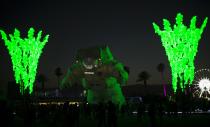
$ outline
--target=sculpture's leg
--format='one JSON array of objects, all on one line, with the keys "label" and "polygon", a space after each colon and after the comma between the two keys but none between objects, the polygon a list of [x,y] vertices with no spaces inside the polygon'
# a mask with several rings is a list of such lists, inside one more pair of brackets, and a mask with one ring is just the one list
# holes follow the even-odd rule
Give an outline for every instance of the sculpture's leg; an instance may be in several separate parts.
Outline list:
[{"label": "sculpture's leg", "polygon": [[117,79],[113,77],[110,77],[106,79],[106,83],[109,90],[109,94],[111,95],[111,101],[114,103],[119,105],[120,106],[125,103],[125,99],[122,92],[120,85],[117,81]]},{"label": "sculpture's leg", "polygon": [[117,104],[119,104],[120,108],[124,103],[125,105],[125,99],[122,92],[121,88],[119,84],[114,84],[113,91],[114,92],[114,96],[112,97],[112,101]]},{"label": "sculpture's leg", "polygon": [[87,102],[91,104],[95,103],[94,102],[94,92],[90,89],[88,89],[87,92]]}]

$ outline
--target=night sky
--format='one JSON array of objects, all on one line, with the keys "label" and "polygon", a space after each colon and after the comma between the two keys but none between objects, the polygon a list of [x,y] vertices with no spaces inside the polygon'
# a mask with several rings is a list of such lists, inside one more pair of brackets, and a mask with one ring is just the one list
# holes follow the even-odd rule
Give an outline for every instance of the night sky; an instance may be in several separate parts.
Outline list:
[{"label": "night sky", "polygon": [[[197,17],[199,26],[206,16],[210,18],[210,2],[207,0],[139,0],[139,2],[111,2],[98,0],[97,2],[80,2],[76,0],[57,0],[8,0],[0,3],[0,29],[4,30],[7,33],[13,33],[14,28],[18,28],[24,36],[25,36],[29,28],[33,27],[37,30],[43,30],[44,34],[50,34],[49,41],[43,50],[43,54],[41,55],[38,67],[38,74],[42,73],[46,75],[49,80],[47,84],[48,87],[55,87],[57,82],[54,73],[55,67],[61,67],[64,73],[73,61],[76,54],[77,49],[84,48],[91,46],[102,45],[108,45],[116,58],[130,68],[129,84],[135,84],[138,73],[144,70],[148,71],[152,78],[147,82],[150,84],[161,84],[160,75],[157,71],[156,66],[161,62],[166,65],[165,75],[169,83],[171,79],[169,63],[163,47],[162,47],[159,36],[154,33],[152,22],[155,22],[162,27],[162,19],[165,18],[174,23],[176,14],[180,11],[184,16],[184,22],[189,25],[190,20],[195,14]],[[206,68],[210,68],[210,21],[209,21],[200,41],[199,46],[198,53],[195,60],[195,65],[196,69]],[[9,80],[14,80],[11,61],[6,48],[2,39],[0,39],[0,82],[1,88],[4,88]]]}]

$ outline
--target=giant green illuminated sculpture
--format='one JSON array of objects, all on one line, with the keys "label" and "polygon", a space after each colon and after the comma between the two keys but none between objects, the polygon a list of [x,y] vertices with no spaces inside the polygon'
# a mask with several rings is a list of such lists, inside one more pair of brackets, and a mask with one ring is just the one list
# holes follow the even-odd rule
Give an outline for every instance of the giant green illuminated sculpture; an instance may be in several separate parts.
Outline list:
[{"label": "giant green illuminated sculpture", "polygon": [[9,39],[6,34],[3,30],[0,30],[0,32],[11,57],[13,68],[16,83],[20,85],[20,91],[23,95],[25,90],[29,90],[30,95],[33,91],[33,84],[35,80],[37,69],[38,61],[40,56],[42,52],[43,47],[44,47],[48,40],[49,35],[46,35],[43,40],[41,39],[42,33],[42,31],[39,31],[37,36],[35,38],[34,32],[35,32],[33,28],[30,28],[28,32],[28,34],[27,38],[23,38],[23,40],[20,35],[20,31],[17,29],[14,30],[14,35],[10,34],[9,35]]},{"label": "giant green illuminated sculpture", "polygon": [[178,13],[176,17],[176,24],[175,24],[172,29],[170,22],[164,18],[163,21],[164,30],[160,30],[159,26],[154,23],[153,24],[155,31],[161,38],[162,44],[165,49],[166,53],[167,56],[170,63],[172,74],[172,86],[175,93],[177,89],[178,79],[180,79],[179,84],[182,90],[184,90],[187,84],[191,84],[194,79],[194,69],[195,71],[194,65],[194,61],[198,48],[198,43],[200,39],[204,29],[206,26],[208,18],[206,18],[201,26],[201,28],[197,28],[196,25],[196,16],[195,16],[191,19],[190,26],[188,29],[183,23],[183,15],[179,13]]},{"label": "giant green illuminated sculpture", "polygon": [[112,101],[113,103],[121,105],[125,103],[125,99],[122,93],[121,89],[121,85],[127,84],[126,83],[128,79],[128,73],[125,68],[124,65],[114,58],[110,50],[107,46],[101,46],[99,47],[93,47],[81,50],[79,50],[75,62],[68,70],[68,71],[61,83],[61,88],[70,87],[75,84],[81,84],[83,87],[87,92],[87,99],[88,103],[92,104],[95,103]]}]

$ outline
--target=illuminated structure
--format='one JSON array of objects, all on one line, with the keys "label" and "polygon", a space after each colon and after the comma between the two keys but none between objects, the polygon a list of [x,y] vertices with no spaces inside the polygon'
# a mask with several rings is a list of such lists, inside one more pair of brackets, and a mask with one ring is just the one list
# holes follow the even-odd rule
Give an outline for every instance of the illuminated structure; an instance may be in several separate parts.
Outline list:
[{"label": "illuminated structure", "polygon": [[20,86],[20,91],[23,95],[25,90],[29,90],[30,95],[33,91],[33,84],[35,80],[37,69],[38,61],[40,56],[42,52],[43,47],[44,47],[48,40],[49,35],[45,36],[43,40],[41,39],[42,33],[42,31],[39,31],[37,36],[35,38],[34,32],[35,32],[33,28],[30,28],[28,32],[28,34],[27,38],[22,39],[20,35],[20,33],[18,29],[15,29],[14,31],[14,35],[10,34],[9,35],[9,39],[7,36],[5,32],[1,30],[0,31],[0,32],[11,57],[13,68],[15,79],[17,84],[18,83]]},{"label": "illuminated structure", "polygon": [[123,96],[120,85],[125,85],[128,79],[128,74],[123,64],[119,62],[115,59],[114,58],[110,50],[107,46],[103,46],[101,47],[95,47],[84,49],[82,49],[77,52],[77,56],[75,62],[68,70],[68,71],[61,83],[61,88],[69,87],[75,84],[81,84],[83,87],[87,92],[87,99],[88,103],[95,103],[111,101],[114,103],[121,105],[125,102],[124,96]]},{"label": "illuminated structure", "polygon": [[205,19],[201,27],[202,28],[196,28],[196,16],[194,16],[191,20],[190,26],[188,29],[183,23],[183,15],[179,13],[178,13],[176,17],[176,24],[175,24],[172,29],[170,22],[168,20],[164,19],[163,20],[164,30],[160,30],[159,26],[154,23],[153,24],[155,31],[161,38],[162,44],[165,49],[166,53],[167,56],[170,63],[172,74],[172,83],[174,92],[176,92],[177,88],[178,77],[179,79],[180,77],[180,86],[183,91],[186,86],[186,84],[192,84],[192,82],[194,78],[194,61],[198,48],[198,43],[200,39],[204,29],[206,26],[208,18],[205,18]]},{"label": "illuminated structure", "polygon": [[210,70],[208,69],[201,69],[195,72],[195,80],[193,82],[193,95],[196,97],[201,98],[205,98],[209,100],[210,100]]}]

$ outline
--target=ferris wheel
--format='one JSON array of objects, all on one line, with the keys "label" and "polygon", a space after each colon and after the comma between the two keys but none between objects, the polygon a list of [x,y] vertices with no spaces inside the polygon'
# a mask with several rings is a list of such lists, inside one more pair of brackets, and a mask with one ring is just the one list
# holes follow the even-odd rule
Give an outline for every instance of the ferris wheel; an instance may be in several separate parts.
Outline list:
[{"label": "ferris wheel", "polygon": [[195,72],[195,78],[193,82],[193,96],[200,98],[205,98],[209,100],[210,100],[210,69],[201,69]]}]

